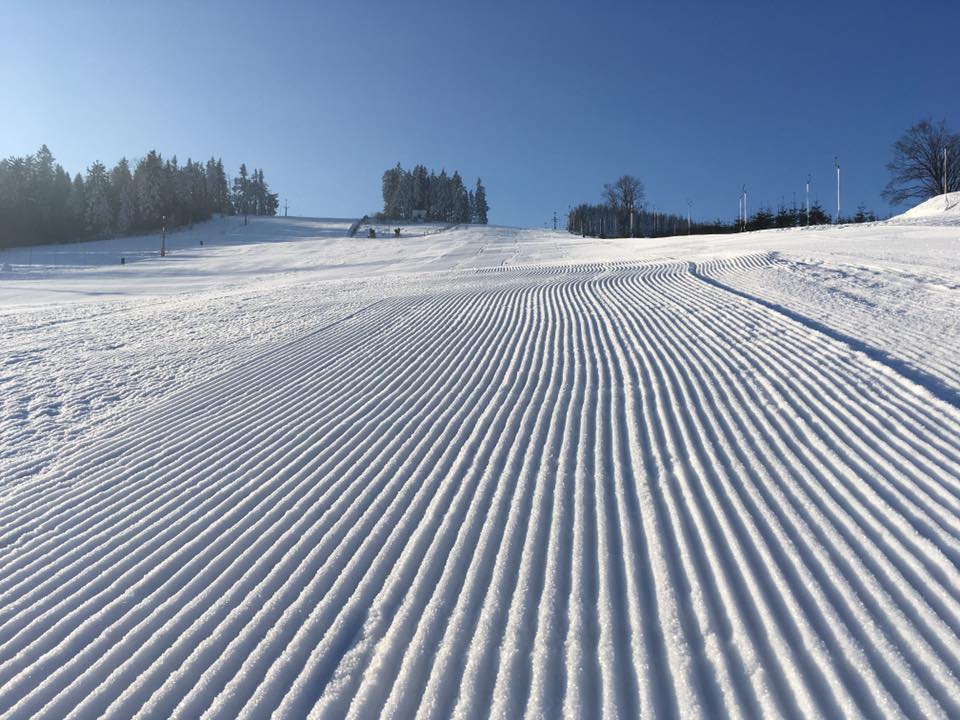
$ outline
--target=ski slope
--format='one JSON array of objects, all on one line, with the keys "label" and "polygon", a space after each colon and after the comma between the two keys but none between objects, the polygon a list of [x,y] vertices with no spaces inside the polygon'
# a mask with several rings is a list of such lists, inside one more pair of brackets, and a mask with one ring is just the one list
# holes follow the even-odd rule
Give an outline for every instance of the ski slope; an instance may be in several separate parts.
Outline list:
[{"label": "ski slope", "polygon": [[125,240],[103,241],[98,259],[54,264],[55,248],[12,259],[0,280],[0,441],[0,717],[748,717],[960,717],[960,451],[960,225],[938,217],[872,225],[708,237],[597,241],[546,231],[474,226],[403,238],[344,238],[349,221],[259,220],[241,230],[231,218],[183,233],[169,258],[153,257],[146,237],[141,258],[118,269],[113,263]]}]

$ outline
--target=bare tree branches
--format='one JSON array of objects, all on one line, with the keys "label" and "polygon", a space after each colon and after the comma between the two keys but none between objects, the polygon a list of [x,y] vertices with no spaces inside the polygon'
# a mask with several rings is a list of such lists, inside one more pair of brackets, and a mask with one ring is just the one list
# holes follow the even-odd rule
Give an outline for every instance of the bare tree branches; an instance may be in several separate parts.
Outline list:
[{"label": "bare tree branches", "polygon": [[[886,166],[893,176],[881,195],[892,204],[897,205],[910,201],[924,200],[939,194],[960,190],[960,135],[949,132],[943,120],[936,124],[929,120],[923,120],[911,128],[893,144],[894,157]],[[947,152],[947,186],[944,188],[944,148]]]},{"label": "bare tree branches", "polygon": [[631,175],[624,175],[612,184],[605,184],[603,198],[612,209],[619,211],[632,212],[645,199],[645,190],[642,181]]}]

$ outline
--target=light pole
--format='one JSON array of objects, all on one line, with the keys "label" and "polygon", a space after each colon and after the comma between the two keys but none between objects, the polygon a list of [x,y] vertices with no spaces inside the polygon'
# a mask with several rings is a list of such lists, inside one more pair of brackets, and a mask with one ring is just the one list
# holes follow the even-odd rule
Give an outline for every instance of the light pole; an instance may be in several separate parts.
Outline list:
[{"label": "light pole", "polygon": [[687,200],[688,208],[688,235],[692,234],[691,228],[692,226],[691,221],[692,211],[692,207],[693,201],[691,200]]},{"label": "light pole", "polygon": [[810,222],[810,206],[809,197],[811,181],[811,176],[812,175],[808,174],[808,179],[806,183],[806,225],[809,226]]},{"label": "light pole", "polygon": [[948,190],[948,165],[947,160],[948,152],[947,147],[943,147],[943,178],[944,194],[946,197]]},{"label": "light pole", "polygon": [[841,178],[840,167],[837,156],[835,156],[837,190],[836,199],[836,207],[835,224],[839,224],[840,218],[840,206],[841,208],[840,199],[840,176]]},{"label": "light pole", "polygon": [[745,183],[742,188],[743,198],[743,226],[744,232],[747,228],[748,220],[748,197],[745,185]]},{"label": "light pole", "polygon": [[163,214],[161,222],[161,233],[162,231],[161,239],[160,256],[164,258],[166,253],[165,244],[165,226],[166,218]]}]

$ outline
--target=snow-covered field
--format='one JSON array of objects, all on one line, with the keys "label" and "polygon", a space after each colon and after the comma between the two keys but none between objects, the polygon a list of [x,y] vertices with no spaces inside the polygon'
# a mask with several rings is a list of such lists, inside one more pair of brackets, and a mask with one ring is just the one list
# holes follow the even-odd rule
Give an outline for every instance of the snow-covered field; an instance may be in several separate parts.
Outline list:
[{"label": "snow-covered field", "polygon": [[960,211],[948,204],[885,223],[725,236],[601,241],[539,230],[473,226],[395,239],[344,238],[351,221],[228,218],[168,236],[169,258],[157,258],[158,237],[0,252],[0,717],[236,717],[659,716],[958,717],[960,709]]}]

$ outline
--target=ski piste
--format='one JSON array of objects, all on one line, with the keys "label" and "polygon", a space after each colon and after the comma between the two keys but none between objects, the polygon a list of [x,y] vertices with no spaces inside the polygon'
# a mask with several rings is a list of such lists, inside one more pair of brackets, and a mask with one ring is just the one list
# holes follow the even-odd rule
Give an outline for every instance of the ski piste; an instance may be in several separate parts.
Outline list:
[{"label": "ski piste", "polygon": [[948,196],[885,223],[703,237],[607,240],[493,226],[423,227],[347,238],[352,220],[228,218],[169,235],[163,259],[152,236],[0,254],[0,456],[0,717],[335,717],[778,716],[948,717],[960,714],[960,332],[960,215]]}]

